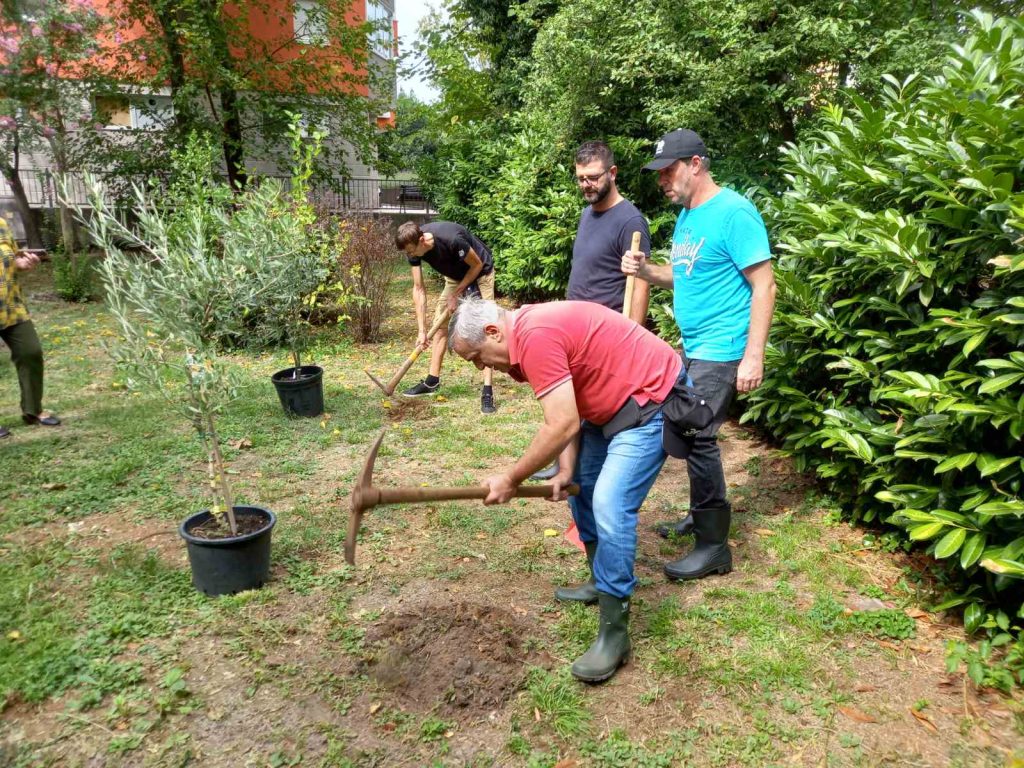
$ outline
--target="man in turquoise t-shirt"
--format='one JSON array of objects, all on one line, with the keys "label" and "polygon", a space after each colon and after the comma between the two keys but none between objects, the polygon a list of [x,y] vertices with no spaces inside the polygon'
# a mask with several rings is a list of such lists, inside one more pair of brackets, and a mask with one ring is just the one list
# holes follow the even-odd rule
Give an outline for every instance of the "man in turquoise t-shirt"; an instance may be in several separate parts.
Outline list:
[{"label": "man in turquoise t-shirt", "polygon": [[686,459],[690,485],[690,514],[678,524],[660,529],[661,534],[694,532],[695,548],[686,556],[664,566],[670,579],[694,579],[731,570],[732,557],[727,543],[731,513],[716,435],[735,393],[751,391],[762,383],[764,352],[772,316],[776,290],[766,229],[758,211],[747,198],[716,184],[710,173],[710,160],[702,138],[690,129],[678,129],[663,136],[657,143],[654,158],[644,169],[658,171],[659,186],[671,201],[682,206],[673,235],[670,265],[647,265],[641,252],[627,252],[622,261],[622,271],[674,291],[674,316],[682,334],[683,348],[693,385],[707,400],[716,414],[712,424],[669,453]]}]

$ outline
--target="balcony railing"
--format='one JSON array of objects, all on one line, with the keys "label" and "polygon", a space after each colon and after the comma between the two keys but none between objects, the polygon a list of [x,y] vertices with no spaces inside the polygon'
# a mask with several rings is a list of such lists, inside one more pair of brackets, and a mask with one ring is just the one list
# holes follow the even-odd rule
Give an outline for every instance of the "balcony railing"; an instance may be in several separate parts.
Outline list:
[{"label": "balcony railing", "polygon": [[[313,187],[312,196],[314,203],[332,212],[355,211],[385,214],[435,214],[435,210],[426,198],[418,181],[375,178],[371,177],[352,177],[337,182],[334,186],[324,184]],[[55,175],[47,169],[23,169],[18,173],[31,208],[54,209],[57,203],[57,184]],[[68,176],[67,192],[71,202],[87,208],[87,197],[85,183],[80,175],[74,174]],[[13,194],[5,178],[0,177],[0,205],[13,200]],[[131,179],[114,179],[110,187],[126,192],[130,186]],[[286,187],[290,185],[289,177],[276,177]]]}]

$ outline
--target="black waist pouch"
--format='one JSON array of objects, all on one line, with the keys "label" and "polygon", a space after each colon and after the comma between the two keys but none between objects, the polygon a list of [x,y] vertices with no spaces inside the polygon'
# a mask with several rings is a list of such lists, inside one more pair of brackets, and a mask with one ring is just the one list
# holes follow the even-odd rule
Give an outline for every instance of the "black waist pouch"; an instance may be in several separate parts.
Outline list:
[{"label": "black waist pouch", "polygon": [[681,380],[676,383],[662,405],[662,410],[665,420],[671,423],[674,432],[681,435],[694,435],[709,426],[715,417],[712,409],[706,402],[704,397]]},{"label": "black waist pouch", "polygon": [[602,434],[606,439],[610,439],[620,432],[646,424],[660,410],[661,404],[651,402],[641,407],[633,397],[629,397],[626,401],[607,423],[601,426]]}]

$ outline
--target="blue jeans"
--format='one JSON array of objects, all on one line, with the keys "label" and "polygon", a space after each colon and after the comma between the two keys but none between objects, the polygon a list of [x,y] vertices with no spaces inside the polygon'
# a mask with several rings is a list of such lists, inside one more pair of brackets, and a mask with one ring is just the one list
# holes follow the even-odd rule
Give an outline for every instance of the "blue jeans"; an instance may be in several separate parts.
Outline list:
[{"label": "blue jeans", "polygon": [[600,428],[585,422],[581,428],[579,453],[573,479],[580,485],[580,494],[568,500],[582,542],[598,542],[593,567],[597,590],[620,598],[631,595],[637,581],[634,575],[634,563],[636,554],[638,513],[666,458],[662,445],[663,419],[660,410],[646,425],[622,431],[609,440],[603,436]]},{"label": "blue jeans", "polygon": [[736,380],[739,361],[719,362],[691,359],[688,372],[694,388],[704,397],[714,413],[714,421],[696,436],[690,455],[686,458],[690,489],[690,512],[698,512],[720,508],[726,504],[727,489],[717,439],[717,434],[728,413],[729,406],[736,392]]}]

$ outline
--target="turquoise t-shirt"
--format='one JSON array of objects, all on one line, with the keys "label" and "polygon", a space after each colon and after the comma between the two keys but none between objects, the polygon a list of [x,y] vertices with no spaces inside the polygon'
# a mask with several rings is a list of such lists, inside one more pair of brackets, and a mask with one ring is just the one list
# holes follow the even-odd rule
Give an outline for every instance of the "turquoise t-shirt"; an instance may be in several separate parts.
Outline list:
[{"label": "turquoise t-shirt", "polygon": [[690,358],[721,362],[741,359],[745,350],[749,325],[752,289],[741,270],[771,258],[767,232],[761,216],[750,201],[732,190],[723,188],[714,197],[693,209],[682,209],[677,220],[672,242],[671,259],[673,270],[675,319],[681,331],[685,353]]}]

